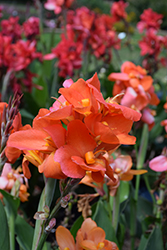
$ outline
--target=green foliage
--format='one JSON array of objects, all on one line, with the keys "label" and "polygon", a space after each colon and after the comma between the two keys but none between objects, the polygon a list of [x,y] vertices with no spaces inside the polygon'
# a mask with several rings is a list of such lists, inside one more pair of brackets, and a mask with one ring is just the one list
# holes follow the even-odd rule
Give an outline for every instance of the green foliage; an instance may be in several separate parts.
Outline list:
[{"label": "green foliage", "polygon": [[161,229],[159,225],[156,225],[153,229],[150,235],[149,236],[149,237],[144,236],[146,235],[142,235],[141,241],[139,246],[138,250],[148,250],[153,249],[160,250],[164,250],[162,238],[162,234]]},{"label": "green foliage", "polygon": [[1,199],[0,202],[0,230],[1,234],[0,239],[0,249],[7,250],[11,249],[10,248],[9,243],[9,232],[7,220],[6,213],[3,205],[2,204]]},{"label": "green foliage", "polygon": [[85,6],[88,8],[100,13],[104,13],[109,14],[110,12],[110,4],[104,1],[98,0],[79,0],[78,2],[77,0],[77,5],[78,7]]}]

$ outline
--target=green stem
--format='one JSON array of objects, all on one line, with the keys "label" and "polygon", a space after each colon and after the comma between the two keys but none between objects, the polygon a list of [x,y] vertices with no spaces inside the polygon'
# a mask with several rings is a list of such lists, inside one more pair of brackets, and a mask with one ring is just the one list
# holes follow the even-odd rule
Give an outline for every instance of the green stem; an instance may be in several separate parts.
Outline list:
[{"label": "green stem", "polygon": [[[57,180],[49,178],[47,180],[46,178],[45,188],[43,190],[38,207],[38,211],[43,211],[44,206],[46,205],[50,207],[54,194]],[[42,228],[44,223],[41,223],[41,220],[36,220],[34,236],[32,244],[32,250],[36,250],[38,245],[39,245],[39,241],[42,234]]]},{"label": "green stem", "polygon": [[136,223],[137,203],[131,195],[130,202],[130,216],[131,214],[130,219],[130,228],[131,244],[131,250],[134,250],[135,248],[135,241],[136,227]]},{"label": "green stem", "polygon": [[120,202],[120,190],[118,186],[116,194],[114,197],[113,204],[113,209],[112,224],[115,231],[116,234],[117,231],[119,218]]},{"label": "green stem", "polygon": [[[140,175],[137,175],[136,178],[135,191],[134,196],[134,200],[131,196],[130,212],[131,210],[130,225],[131,243],[131,250],[134,250],[135,248],[135,244],[136,226],[137,208],[138,195],[139,191],[140,183]],[[148,125],[146,124],[144,124],[141,138],[139,151],[137,157],[137,167],[136,165],[137,170],[140,170],[142,168],[145,161],[146,154],[147,150],[148,140],[149,134],[148,129]]]},{"label": "green stem", "polygon": [[7,72],[4,77],[2,84],[2,93],[1,97],[2,101],[5,101],[3,102],[7,101],[7,92],[9,87],[10,81],[10,77],[13,72],[12,70],[11,70]]},{"label": "green stem", "polygon": [[109,187],[108,189],[107,197],[108,211],[110,220],[112,223],[112,213],[111,210],[112,212],[110,201],[111,199]]},{"label": "green stem", "polygon": [[[138,155],[137,162],[137,170],[140,170],[143,166],[145,160],[147,149],[149,133],[148,130],[148,125],[146,124],[144,124],[143,128],[141,141]],[[139,189],[140,181],[140,175],[137,175],[136,180],[135,195],[135,199],[137,202],[138,198]]]},{"label": "green stem", "polygon": [[[72,179],[72,180],[70,179],[66,187],[62,193],[61,198],[60,196],[59,200],[56,205],[53,209],[45,225],[45,229],[46,227],[49,223],[52,218],[54,218],[61,207],[61,204],[62,198],[66,196],[71,190],[75,186],[80,182],[80,179],[74,179],[76,180]],[[49,233],[48,231],[43,230],[43,231],[39,240],[38,245],[36,249],[37,250],[41,250],[46,240]]]}]

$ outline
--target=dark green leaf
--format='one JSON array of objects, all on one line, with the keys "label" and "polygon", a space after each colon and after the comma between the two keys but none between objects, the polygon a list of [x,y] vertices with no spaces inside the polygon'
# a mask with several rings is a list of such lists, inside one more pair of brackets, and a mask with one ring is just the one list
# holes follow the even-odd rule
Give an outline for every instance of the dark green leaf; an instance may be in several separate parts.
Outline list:
[{"label": "dark green leaf", "polygon": [[70,231],[71,231],[71,233],[75,239],[78,230],[79,230],[83,222],[83,218],[81,215],[73,224]]},{"label": "dark green leaf", "polygon": [[46,83],[43,78],[44,77],[40,77],[36,83],[36,84],[41,86],[44,89],[40,90],[36,88],[35,90],[34,88],[33,95],[33,96],[37,103],[40,107],[46,107],[46,103],[48,98],[48,88]]},{"label": "dark green leaf", "polygon": [[121,181],[120,184],[120,203],[121,203],[128,199],[130,187],[129,188],[129,183],[126,181]]},{"label": "dark green leaf", "polygon": [[4,198],[3,199],[7,208],[7,210],[9,214],[9,217],[12,212],[15,218],[17,215],[17,210],[20,204],[20,199],[16,197],[14,197],[10,194],[5,191],[0,189],[0,191],[2,194]]},{"label": "dark green leaf", "polygon": [[95,213],[92,219],[96,222],[99,227],[100,227],[105,231],[106,235],[106,239],[114,242],[117,244],[118,244],[118,243],[113,226],[107,211],[105,207],[103,202],[100,200],[99,199]]},{"label": "dark green leaf", "polygon": [[164,250],[162,237],[162,233],[160,228],[157,224],[153,230],[148,238],[147,238],[143,235],[141,239],[141,240],[138,250],[149,250],[153,249],[160,250]]},{"label": "dark green leaf", "polygon": [[22,217],[18,215],[15,222],[15,229],[17,236],[16,238],[19,245],[25,250],[31,250],[32,242],[33,238],[34,230]]},{"label": "dark green leaf", "polygon": [[4,250],[8,250],[10,249],[9,242],[9,233],[7,219],[5,211],[1,201],[0,199],[0,249]]}]

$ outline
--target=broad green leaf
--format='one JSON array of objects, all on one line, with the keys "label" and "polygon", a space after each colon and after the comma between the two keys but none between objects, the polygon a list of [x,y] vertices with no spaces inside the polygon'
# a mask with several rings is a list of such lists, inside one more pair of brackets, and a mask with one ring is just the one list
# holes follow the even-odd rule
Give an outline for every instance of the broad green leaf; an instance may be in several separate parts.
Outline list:
[{"label": "broad green leaf", "polygon": [[76,238],[77,231],[80,229],[83,222],[84,221],[82,216],[78,217],[77,219],[72,226],[70,231],[74,238]]},{"label": "broad green leaf", "polygon": [[5,208],[6,210],[8,223],[9,229],[10,248],[12,250],[16,249],[15,248],[15,219],[17,215],[17,211],[20,204],[20,202],[19,198],[15,197],[14,197],[10,194],[3,190],[0,190],[3,196],[3,200],[5,204]]},{"label": "broad green leaf", "polygon": [[162,237],[162,233],[160,227],[161,226],[156,225],[148,238],[147,238],[143,235],[141,239],[141,240],[138,250],[149,250],[153,249],[160,250],[164,250]]},{"label": "broad green leaf", "polygon": [[13,196],[5,191],[0,189],[0,191],[2,194],[4,198],[3,199],[5,203],[7,210],[7,211],[9,214],[9,216],[12,212],[15,218],[17,215],[17,210],[20,204],[20,199],[16,197]]},{"label": "broad green leaf", "polygon": [[128,199],[129,195],[129,189],[130,191],[129,183],[126,181],[121,181],[120,184],[120,188],[119,186],[120,190],[120,203],[121,203]]},{"label": "broad green leaf", "polygon": [[33,92],[33,96],[37,103],[40,107],[46,107],[46,103],[49,95],[48,94],[48,87],[46,82],[45,82],[43,77],[40,77],[36,83],[36,84],[41,86],[44,89],[40,90],[36,88],[35,88]]},{"label": "broad green leaf", "polygon": [[19,245],[20,247],[21,245],[22,249],[27,250],[31,250],[32,242],[33,238],[34,230],[20,215],[18,215],[15,222],[15,229],[17,237],[16,238]]},{"label": "broad green leaf", "polygon": [[144,198],[140,196],[139,196],[137,204],[137,216],[139,220],[140,221],[144,219],[145,219],[145,217],[149,215],[153,215],[153,209],[152,202],[151,202]]},{"label": "broad green leaf", "polygon": [[117,238],[119,243],[120,249],[122,248],[124,241],[126,228],[124,227],[126,226],[121,223],[118,224],[117,234]]},{"label": "broad green leaf", "polygon": [[106,239],[114,242],[117,244],[118,244],[118,243],[113,226],[108,213],[102,201],[100,200],[99,199],[95,213],[92,219],[96,222],[99,227],[100,227],[105,231],[106,235]]},{"label": "broad green leaf", "polygon": [[0,249],[4,250],[8,250],[10,249],[9,244],[9,233],[7,219],[5,211],[1,201],[0,199]]}]

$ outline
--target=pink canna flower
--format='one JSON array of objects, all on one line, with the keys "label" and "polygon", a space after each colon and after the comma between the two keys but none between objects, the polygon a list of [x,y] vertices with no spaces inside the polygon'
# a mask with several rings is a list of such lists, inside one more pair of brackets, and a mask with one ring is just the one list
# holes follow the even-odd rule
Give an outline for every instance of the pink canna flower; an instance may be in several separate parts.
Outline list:
[{"label": "pink canna flower", "polygon": [[152,159],[149,163],[149,167],[153,170],[157,172],[160,172],[167,171],[167,156],[163,155],[159,155],[161,156],[158,156]]},{"label": "pink canna flower", "polygon": [[12,168],[11,164],[7,163],[6,162],[3,168],[2,173],[0,177],[0,189],[2,189],[8,192],[12,192],[11,191],[15,184],[16,180],[19,182],[18,190],[15,190],[15,193],[16,195],[19,190],[19,196],[22,202],[24,202],[28,200],[29,193],[27,192],[28,184],[27,180],[21,172],[22,171],[20,167],[15,170],[13,169]]}]

